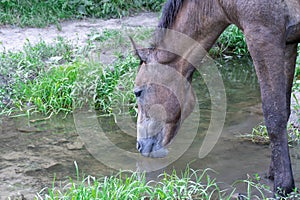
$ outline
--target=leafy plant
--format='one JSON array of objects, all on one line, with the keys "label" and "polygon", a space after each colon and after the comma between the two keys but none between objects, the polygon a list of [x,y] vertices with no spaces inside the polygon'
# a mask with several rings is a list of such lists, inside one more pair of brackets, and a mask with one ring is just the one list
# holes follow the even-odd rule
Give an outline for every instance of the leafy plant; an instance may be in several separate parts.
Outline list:
[{"label": "leafy plant", "polygon": [[[80,48],[61,38],[59,38],[50,45],[42,41],[34,45],[28,42],[24,47],[24,50],[19,52],[6,52],[0,53],[1,64],[0,73],[0,82],[4,84],[0,91],[0,107],[3,113],[11,114],[11,112],[18,110],[30,113],[37,111],[49,115],[62,111],[67,113],[86,104],[102,111],[102,113],[110,113],[114,110],[119,109],[125,109],[135,115],[135,99],[132,91],[136,71],[139,63],[135,56],[132,55],[130,51],[115,54],[114,62],[108,65],[103,65],[101,61],[88,58],[91,52],[101,52],[100,47],[109,49],[122,44],[127,50],[130,45],[129,39],[124,30],[119,31],[115,30],[105,30],[100,34],[91,34],[92,42]],[[152,30],[146,29],[139,29],[135,30],[125,30],[134,35],[139,41],[145,39],[146,35],[151,36]],[[123,108],[115,107],[121,103]],[[124,40],[124,44],[120,42]]]},{"label": "leafy plant", "polygon": [[61,111],[68,112],[72,110],[72,102],[73,100],[71,95],[74,83],[77,77],[78,70],[81,63],[75,63],[67,66],[53,66],[44,73],[35,78],[34,80],[25,82],[19,82],[15,85],[15,89],[16,93],[15,99],[19,99],[17,100],[15,105],[21,110],[27,106],[34,110],[48,115],[52,113],[52,112],[57,113]]},{"label": "leafy plant", "polygon": [[72,58],[73,52],[71,49],[73,49],[72,45],[68,42],[59,38],[54,42],[56,43],[50,45],[45,43],[44,41],[40,41],[38,44],[34,45],[28,42],[24,47],[24,50],[19,52],[1,52],[0,55],[0,82],[1,86],[0,97],[0,108],[5,108],[14,106],[15,103],[21,104],[19,97],[23,93],[22,88],[25,84],[30,84],[34,80],[41,74],[45,73],[50,65],[53,65],[66,62],[70,62]]},{"label": "leafy plant", "polygon": [[211,52],[212,55],[225,56],[225,57],[232,56],[248,56],[249,54],[244,36],[241,30],[239,30],[237,26],[233,25],[230,25],[220,36]]}]

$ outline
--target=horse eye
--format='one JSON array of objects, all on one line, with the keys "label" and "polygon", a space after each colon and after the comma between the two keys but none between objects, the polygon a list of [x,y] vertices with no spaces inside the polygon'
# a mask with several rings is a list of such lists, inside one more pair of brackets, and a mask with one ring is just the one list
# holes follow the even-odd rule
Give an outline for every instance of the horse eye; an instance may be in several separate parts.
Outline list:
[{"label": "horse eye", "polygon": [[136,97],[140,97],[142,93],[142,90],[134,90],[134,93]]}]

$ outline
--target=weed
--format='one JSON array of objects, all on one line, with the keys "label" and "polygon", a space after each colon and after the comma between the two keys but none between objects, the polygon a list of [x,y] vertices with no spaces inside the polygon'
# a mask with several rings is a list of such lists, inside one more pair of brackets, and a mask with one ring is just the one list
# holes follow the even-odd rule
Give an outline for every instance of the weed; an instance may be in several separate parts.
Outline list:
[{"label": "weed", "polygon": [[211,55],[220,56],[226,57],[227,58],[231,56],[249,56],[249,54],[244,36],[241,30],[239,30],[237,26],[233,25],[230,25],[220,36],[217,41],[215,46],[214,46],[210,52]]},{"label": "weed", "polygon": [[[258,125],[252,129],[252,133],[251,134],[247,134],[240,136],[241,138],[252,141],[253,143],[260,144],[269,144],[270,142],[270,140],[268,134],[267,129],[265,125],[260,124]],[[288,131],[288,141],[290,145],[295,145],[299,144],[300,138],[300,133],[298,129],[293,127],[294,126],[290,125],[288,127],[287,133]]]},{"label": "weed", "polygon": [[127,29],[105,29],[101,32],[97,31],[93,31],[89,34],[88,35],[88,43],[93,47],[93,51],[104,51],[113,49],[118,51],[116,52],[118,52],[126,50],[127,52],[125,53],[128,53],[128,49],[131,49],[132,45],[130,42],[128,35],[135,39],[136,41],[140,46],[140,42],[143,46],[147,46],[149,44],[145,44],[145,41],[149,40],[152,36],[154,29],[152,28],[135,28],[133,29],[129,28]]},{"label": "weed", "polygon": [[30,44],[30,42],[27,42],[24,47],[23,51],[17,52],[4,52],[0,53],[0,61],[1,65],[0,70],[0,82],[1,86],[0,95],[0,108],[5,108],[14,106],[16,103],[20,103],[21,94],[23,94],[24,84],[30,84],[41,74],[45,73],[50,65],[55,64],[51,58],[59,58],[59,62],[70,62],[73,53],[71,50],[72,48],[70,43],[58,38],[53,45],[49,45],[42,41],[35,45]]},{"label": "weed", "polygon": [[[144,174],[133,172],[121,171],[115,176],[108,176],[98,179],[91,176],[83,177],[81,182],[77,173],[77,182],[70,179],[70,183],[63,187],[59,188],[53,187],[47,190],[45,189],[38,194],[38,199],[78,199],[80,196],[80,199],[206,199],[221,198],[226,195],[225,192],[220,190],[216,182],[207,173],[208,169],[203,172],[194,170],[187,168],[179,177],[175,170],[170,174],[164,173],[159,176],[160,181],[153,181],[147,182]],[[42,197],[42,193],[44,193],[44,197]]]},{"label": "weed", "polygon": [[65,66],[53,66],[44,73],[33,80],[25,83],[21,82],[18,83],[15,90],[19,91],[16,99],[20,100],[16,102],[16,106],[20,109],[24,108],[24,103],[29,106],[34,106],[33,110],[34,109],[39,112],[44,113],[48,115],[52,112],[57,113],[61,111],[67,112],[71,111],[72,107],[72,100],[73,100],[71,95],[72,91],[72,86],[75,81],[77,77],[78,70],[81,63],[75,63]]},{"label": "weed", "polygon": [[[53,200],[66,199],[103,199],[107,200],[112,199],[168,199],[234,199],[268,199],[270,200],[274,198],[268,198],[265,196],[272,196],[272,192],[269,186],[262,184],[258,175],[253,178],[248,176],[247,180],[241,180],[234,183],[233,188],[221,189],[219,185],[222,185],[208,174],[213,170],[207,169],[203,171],[190,169],[188,165],[186,168],[180,175],[174,170],[169,175],[165,172],[159,175],[157,181],[146,181],[145,173],[132,172],[128,171],[120,171],[118,174],[110,176],[105,176],[99,179],[92,176],[80,177],[78,167],[75,161],[76,173],[76,179],[75,181],[71,177],[66,185],[57,184],[53,182],[52,188],[45,188],[37,194],[36,198],[41,199]],[[237,195],[236,190],[234,187],[241,184],[246,185],[246,193]],[[298,199],[299,195],[296,190],[285,199]],[[54,185],[60,185],[57,187]]]},{"label": "weed", "polygon": [[[49,45],[42,41],[35,45],[28,43],[24,46],[24,50],[19,52],[4,52],[0,54],[1,63],[0,74],[0,81],[5,86],[0,89],[0,106],[2,112],[11,113],[11,109],[29,112],[40,112],[49,115],[62,111],[67,113],[75,109],[87,104],[102,111],[102,113],[112,113],[113,105],[122,105],[134,115],[136,114],[135,107],[135,99],[132,92],[135,75],[139,62],[130,52],[117,53],[115,61],[108,65],[101,64],[98,60],[86,59],[86,56],[92,51],[101,51],[91,44],[89,44],[81,49],[60,38],[53,44]],[[111,41],[116,41],[116,37],[121,39],[113,45],[120,44],[120,40],[125,40],[125,36],[120,34],[126,31],[106,30],[102,34],[94,35],[93,44],[98,41],[101,48],[111,49]],[[144,35],[143,32],[150,35],[153,31],[146,29],[138,29],[137,31],[129,30],[130,35],[134,32],[135,36]],[[129,41],[124,43],[125,47],[130,45]]]},{"label": "weed", "polygon": [[246,200],[255,199],[266,199],[270,200],[273,198],[269,198],[266,196],[272,196],[272,192],[270,188],[270,187],[265,185],[260,182],[260,177],[256,174],[254,178],[248,175],[247,179],[245,180],[240,180],[236,181],[233,185],[235,186],[239,184],[242,184],[246,186],[248,192],[239,194],[238,200],[239,199],[248,199]]}]

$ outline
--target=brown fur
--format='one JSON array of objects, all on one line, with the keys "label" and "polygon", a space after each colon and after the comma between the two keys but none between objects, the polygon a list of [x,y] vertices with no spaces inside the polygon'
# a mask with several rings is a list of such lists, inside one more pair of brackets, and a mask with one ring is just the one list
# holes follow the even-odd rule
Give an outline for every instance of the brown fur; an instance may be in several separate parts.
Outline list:
[{"label": "brown fur", "polygon": [[[164,46],[173,45],[171,40],[167,40],[165,28],[169,28],[185,34],[200,43],[206,51],[210,49],[220,35],[229,24],[235,24],[243,31],[259,80],[261,90],[263,114],[271,142],[272,154],[270,169],[270,176],[274,178],[274,191],[278,192],[278,188],[282,188],[281,194],[289,193],[295,188],[287,140],[286,124],[290,113],[290,107],[291,89],[293,80],[297,50],[297,44],[300,40],[300,0],[204,0],[169,0],[166,5],[156,33],[153,48],[137,51],[142,59],[142,64],[136,78],[136,94],[140,94],[138,98],[139,113],[138,124],[139,133],[149,133],[150,129],[145,131],[151,124],[155,124],[159,129],[159,134],[148,136],[151,140],[144,136],[143,142],[137,144],[139,149],[145,156],[151,156],[151,152],[163,147],[168,144],[175,135],[183,119],[181,112],[190,113],[193,106],[193,93],[188,89],[179,86],[179,99],[164,87],[160,85],[150,84],[144,79],[150,74],[145,64],[154,63],[166,64],[180,73],[190,82],[194,69],[186,60],[172,53],[160,50]],[[148,116],[149,109],[156,104],[163,105],[167,114],[163,122]],[[150,144],[147,151],[142,148]],[[183,46],[180,41],[172,40]],[[167,70],[160,73],[167,75]],[[192,106],[182,106],[188,104]]]}]

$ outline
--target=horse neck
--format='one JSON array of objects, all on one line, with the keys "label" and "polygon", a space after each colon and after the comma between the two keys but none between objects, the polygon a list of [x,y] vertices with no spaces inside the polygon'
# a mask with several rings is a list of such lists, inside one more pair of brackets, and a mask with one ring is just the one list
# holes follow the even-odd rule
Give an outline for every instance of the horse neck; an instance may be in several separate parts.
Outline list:
[{"label": "horse neck", "polygon": [[[161,21],[154,37],[154,49],[156,49],[154,59],[161,63],[173,63],[181,60],[175,55],[179,55],[186,60],[188,60],[187,58],[195,57],[199,60],[206,55],[209,50],[213,45],[219,36],[229,24],[225,15],[218,1],[219,0],[184,0],[181,7],[176,15],[175,20],[172,18],[173,23],[168,27],[161,27],[160,24],[168,24]],[[164,16],[165,20],[169,16]]]},{"label": "horse neck", "polygon": [[185,0],[180,10],[177,15],[173,25],[172,25],[171,29],[177,31],[186,35],[199,42],[206,51],[210,49],[220,35],[229,24],[226,16],[218,0],[202,0],[198,1],[190,0]]}]

